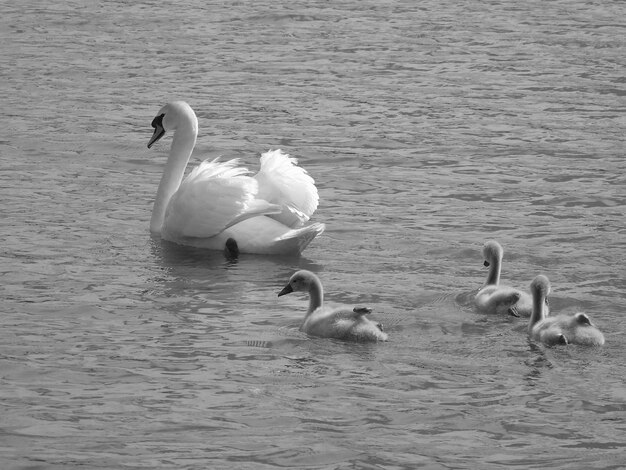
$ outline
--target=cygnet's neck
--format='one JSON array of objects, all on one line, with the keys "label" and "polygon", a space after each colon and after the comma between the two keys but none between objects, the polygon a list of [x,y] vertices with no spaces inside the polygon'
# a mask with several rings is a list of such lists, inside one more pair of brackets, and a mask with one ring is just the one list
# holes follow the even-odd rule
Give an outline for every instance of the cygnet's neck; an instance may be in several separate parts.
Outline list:
[{"label": "cygnet's neck", "polygon": [[492,257],[494,258],[490,261],[488,277],[487,278],[486,285],[498,285],[500,277],[501,271],[501,258],[497,257]]},{"label": "cygnet's neck", "polygon": [[323,288],[321,282],[317,279],[312,279],[309,288],[309,307],[307,313],[307,315],[311,313],[323,305]]},{"label": "cygnet's neck", "polygon": [[180,122],[174,133],[169,156],[158,188],[151,219],[150,226],[151,233],[160,233],[163,225],[166,209],[169,201],[173,195],[179,188],[183,178],[185,170],[195,145],[197,134],[197,119],[193,116],[184,116],[187,118]]},{"label": "cygnet's neck", "polygon": [[529,328],[531,328],[537,323],[543,320],[546,316],[545,311],[545,307],[546,303],[545,300],[545,296],[540,290],[532,291],[533,306],[531,316],[529,322]]}]

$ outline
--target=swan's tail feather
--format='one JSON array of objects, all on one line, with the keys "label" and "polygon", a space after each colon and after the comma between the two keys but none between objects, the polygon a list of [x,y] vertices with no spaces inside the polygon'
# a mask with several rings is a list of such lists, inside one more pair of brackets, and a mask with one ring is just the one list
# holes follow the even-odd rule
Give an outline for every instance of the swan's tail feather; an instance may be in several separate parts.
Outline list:
[{"label": "swan's tail feather", "polygon": [[321,223],[316,223],[297,229],[290,230],[276,240],[273,247],[276,253],[290,255],[300,254],[309,244],[313,240],[325,230],[325,224]]}]

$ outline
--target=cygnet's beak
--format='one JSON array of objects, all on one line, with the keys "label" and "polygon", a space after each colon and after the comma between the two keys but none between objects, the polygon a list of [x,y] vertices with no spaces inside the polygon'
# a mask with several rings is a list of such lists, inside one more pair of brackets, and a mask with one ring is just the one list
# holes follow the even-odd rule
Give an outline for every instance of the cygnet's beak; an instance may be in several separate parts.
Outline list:
[{"label": "cygnet's beak", "polygon": [[162,115],[155,117],[152,123],[152,127],[154,128],[154,132],[150,140],[147,145],[148,149],[161,138],[165,134],[165,130],[163,126],[162,119],[163,121],[164,113]]},{"label": "cygnet's beak", "polygon": [[278,294],[279,297],[293,292],[293,289],[290,284],[287,284]]}]

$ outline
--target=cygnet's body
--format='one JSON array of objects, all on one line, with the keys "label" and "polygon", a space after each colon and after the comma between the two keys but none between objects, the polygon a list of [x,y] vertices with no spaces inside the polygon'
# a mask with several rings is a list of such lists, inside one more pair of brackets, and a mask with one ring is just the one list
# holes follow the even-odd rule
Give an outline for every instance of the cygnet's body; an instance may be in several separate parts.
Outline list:
[{"label": "cygnet's body", "polygon": [[547,345],[564,344],[576,344],[588,346],[598,346],[603,345],[605,341],[602,332],[592,323],[587,315],[583,313],[577,313],[573,315],[560,315],[548,317],[545,307],[547,298],[550,292],[550,284],[547,276],[539,275],[531,282],[531,290],[533,298],[533,311],[529,322],[528,333],[531,338],[542,342]]},{"label": "cygnet's body", "polygon": [[299,291],[308,292],[310,297],[308,309],[300,330],[313,336],[342,339],[356,341],[386,341],[389,337],[382,329],[382,325],[369,320],[364,314],[372,313],[370,309],[362,307],[342,307],[334,308],[323,305],[323,289],[319,278],[312,272],[305,270],[300,270],[293,274],[287,284],[277,296],[280,296]]},{"label": "cygnet's body", "polygon": [[516,316],[529,316],[532,312],[532,297],[527,293],[518,289],[508,286],[500,285],[500,277],[503,254],[503,250],[500,244],[494,240],[488,240],[484,245],[482,251],[485,260],[483,264],[489,268],[488,276],[484,287],[479,290],[475,297],[475,304],[480,311],[485,313],[504,314],[510,314]]}]

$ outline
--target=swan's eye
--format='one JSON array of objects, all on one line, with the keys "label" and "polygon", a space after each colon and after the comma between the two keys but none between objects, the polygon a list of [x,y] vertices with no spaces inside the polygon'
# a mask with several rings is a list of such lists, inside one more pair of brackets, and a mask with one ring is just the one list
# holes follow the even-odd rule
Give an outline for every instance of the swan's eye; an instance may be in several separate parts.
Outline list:
[{"label": "swan's eye", "polygon": [[490,264],[489,262],[485,260],[484,262],[484,266],[487,267],[491,266],[490,265]]},{"label": "swan's eye", "polygon": [[157,127],[157,126],[162,128],[163,127],[163,123],[162,122],[165,115],[166,114],[162,114],[160,115],[155,117],[152,122],[151,125],[152,127],[156,129]]}]

